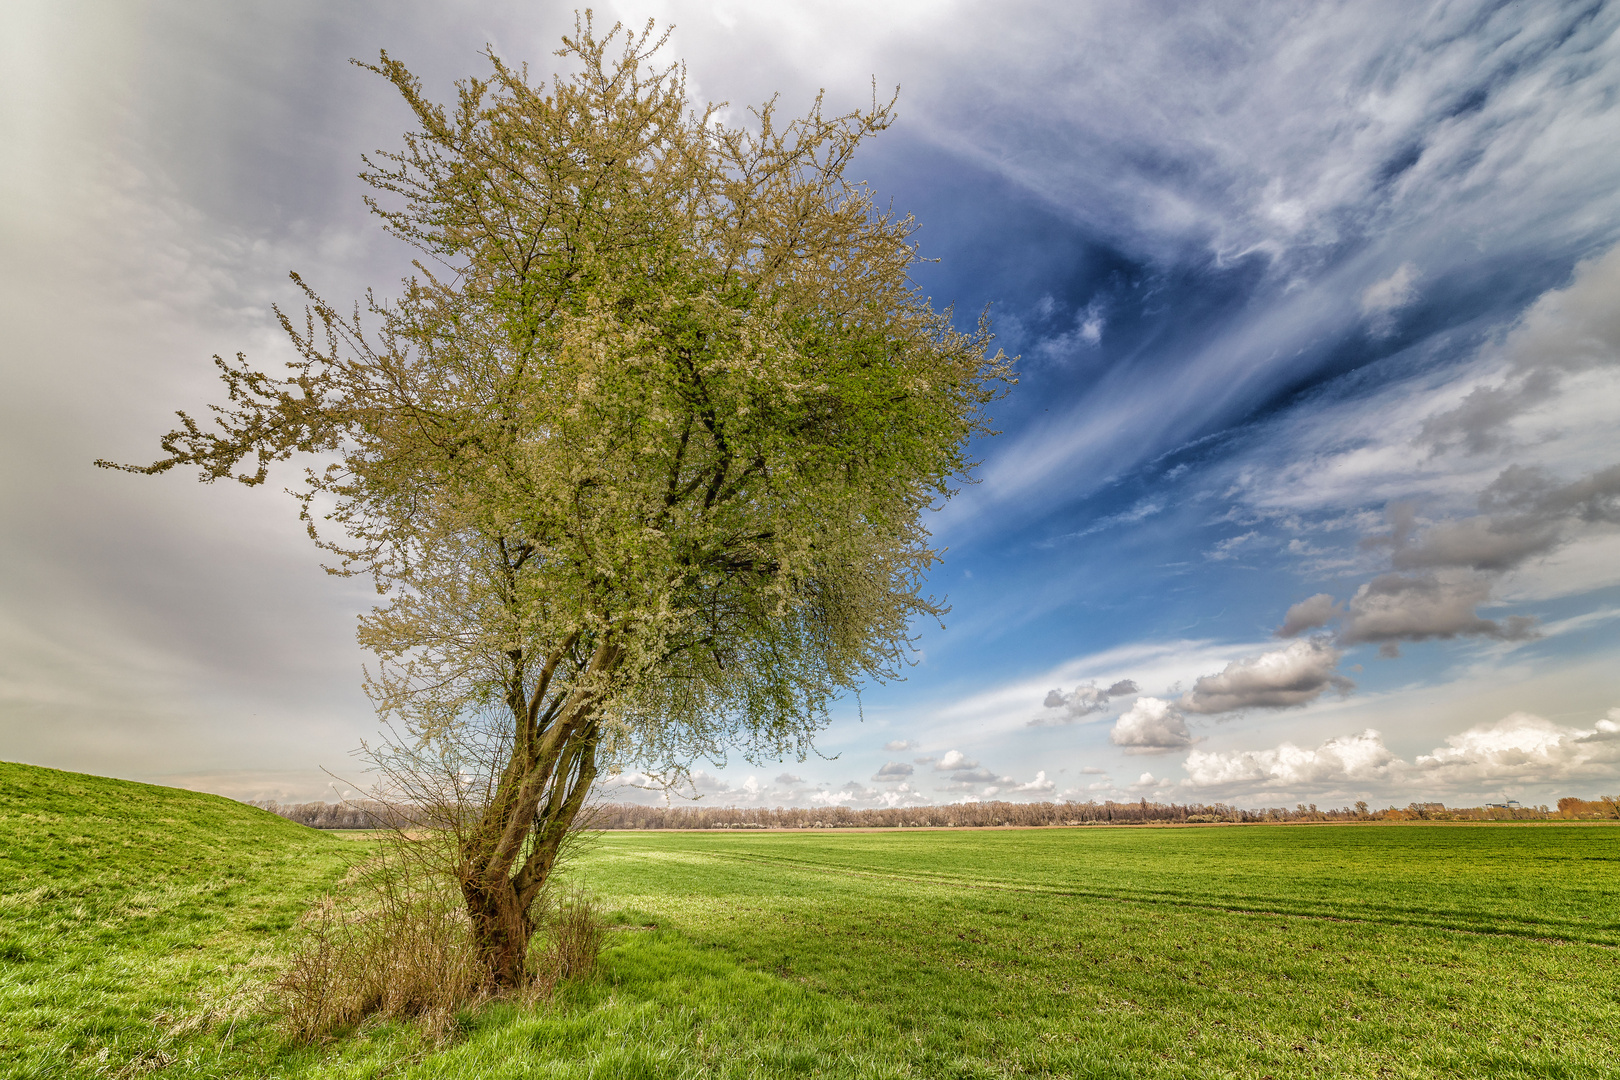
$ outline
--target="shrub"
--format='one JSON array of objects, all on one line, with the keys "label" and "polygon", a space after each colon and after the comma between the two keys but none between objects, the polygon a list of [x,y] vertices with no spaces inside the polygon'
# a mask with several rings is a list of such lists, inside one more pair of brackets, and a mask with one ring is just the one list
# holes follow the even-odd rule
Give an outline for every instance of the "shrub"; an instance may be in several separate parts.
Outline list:
[{"label": "shrub", "polygon": [[[461,898],[451,883],[386,853],[355,876],[357,888],[341,896],[327,896],[305,916],[290,964],[276,984],[274,1008],[293,1037],[311,1041],[377,1016],[414,1022],[438,1040],[454,1031],[457,1013],[497,993],[481,960]],[[606,934],[590,900],[576,889],[560,895],[542,894],[532,915],[545,946],[530,953],[527,985],[514,988],[526,1000],[548,996],[559,981],[587,977],[595,968]]]},{"label": "shrub", "polygon": [[394,882],[389,887],[370,890],[360,903],[327,896],[305,917],[302,937],[287,970],[276,985],[281,1016],[293,1037],[310,1040],[374,1016],[414,1020],[439,1038],[451,1031],[456,1011],[484,997],[486,977],[471,942],[470,926],[458,898],[420,883]]}]

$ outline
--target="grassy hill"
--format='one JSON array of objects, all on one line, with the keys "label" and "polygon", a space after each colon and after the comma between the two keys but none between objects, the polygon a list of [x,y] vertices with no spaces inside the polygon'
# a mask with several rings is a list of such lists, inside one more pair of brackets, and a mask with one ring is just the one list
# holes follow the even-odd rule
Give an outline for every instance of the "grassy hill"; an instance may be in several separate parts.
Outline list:
[{"label": "grassy hill", "polygon": [[[219,1039],[206,1037],[210,1016],[230,1014],[274,962],[284,932],[319,893],[344,872],[343,841],[219,796],[0,762],[0,1076],[111,1075],[124,1068],[177,1064],[185,1054],[227,1064]],[[249,1022],[243,1053],[265,1024]],[[276,1042],[272,1032],[260,1031],[266,1047]]]},{"label": "grassy hill", "polygon": [[532,1078],[956,1077],[1235,1078],[1620,1077],[1620,828],[1599,825],[1422,825],[866,833],[604,833],[574,868],[617,926],[598,974],[535,1006],[502,1001],[464,1013],[454,1043],[436,1048],[409,1027],[373,1023],[315,1047],[290,1044],[268,1018],[264,988],[279,969],[297,915],[342,877],[355,844],[217,797],[14,765],[0,765],[0,1077]]}]

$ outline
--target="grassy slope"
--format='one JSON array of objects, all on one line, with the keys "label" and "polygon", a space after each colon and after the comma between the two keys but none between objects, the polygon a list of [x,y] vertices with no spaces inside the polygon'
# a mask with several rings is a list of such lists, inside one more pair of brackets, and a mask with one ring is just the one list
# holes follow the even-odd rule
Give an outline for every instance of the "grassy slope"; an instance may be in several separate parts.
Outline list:
[{"label": "grassy slope", "polygon": [[300,1057],[253,1015],[253,1003],[294,919],[344,871],[343,842],[222,797],[0,762],[0,1077],[109,1075],[167,1063],[168,1075],[239,1075],[244,1065],[277,1056]]},{"label": "grassy slope", "polygon": [[222,799],[0,764],[0,1076],[112,1074],[169,1060],[159,1076],[414,1077],[1084,1076],[1105,1077],[1620,1077],[1620,828],[1367,827],[790,834],[607,834],[577,871],[623,923],[646,927],[616,932],[599,978],[566,987],[556,1003],[528,1011],[503,1002],[470,1015],[458,1044],[434,1054],[408,1031],[380,1026],[316,1049],[286,1047],[251,1009],[207,1020],[206,1007],[263,981],[295,914],[341,871],[343,844]]}]

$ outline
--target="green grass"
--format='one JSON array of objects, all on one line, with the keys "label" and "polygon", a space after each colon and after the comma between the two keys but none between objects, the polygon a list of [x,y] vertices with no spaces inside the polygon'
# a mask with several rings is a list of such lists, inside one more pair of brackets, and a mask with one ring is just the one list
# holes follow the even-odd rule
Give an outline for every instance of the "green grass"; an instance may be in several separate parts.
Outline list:
[{"label": "green grass", "polygon": [[1620,828],[1573,825],[1487,826],[1428,825],[815,833],[617,833],[600,836],[574,872],[618,925],[599,973],[535,1009],[501,1002],[467,1014],[454,1044],[437,1050],[407,1028],[375,1025],[315,1048],[287,1045],[250,996],[274,971],[294,915],[341,874],[356,841],[316,834],[221,799],[0,764],[0,1076],[117,1075],[168,1062],[155,1076],[401,1077],[1246,1077],[1620,1077]]},{"label": "green grass", "polygon": [[130,1075],[164,1064],[162,1075],[236,1076],[283,1059],[295,1066],[321,1055],[285,1044],[257,1007],[285,949],[287,931],[312,902],[343,875],[351,844],[222,797],[0,762],[0,1077]]}]

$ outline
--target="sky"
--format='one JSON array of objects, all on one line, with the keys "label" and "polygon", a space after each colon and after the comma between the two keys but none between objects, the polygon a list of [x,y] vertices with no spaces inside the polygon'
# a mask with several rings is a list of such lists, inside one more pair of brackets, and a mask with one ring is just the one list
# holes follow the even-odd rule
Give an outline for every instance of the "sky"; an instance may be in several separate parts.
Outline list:
[{"label": "sky", "polygon": [[[975,446],[978,477],[927,522],[946,557],[926,586],[953,606],[943,625],[922,625],[908,677],[839,702],[816,755],[800,762],[695,761],[692,792],[717,805],[905,805],[970,800],[1131,799],[1254,806],[1556,801],[1620,791],[1620,4],[1382,2],[626,3],[598,7],[597,20],[674,24],[668,57],[687,61],[693,96],[742,108],[780,93],[782,109],[857,105],[898,84],[900,120],[858,156],[854,173],[918,221],[918,288],[968,321],[987,308],[1021,379],[992,412],[1000,434]],[[484,46],[547,77],[571,11],[527,3],[15,0],[0,11],[0,623],[0,758],[261,799],[335,799],[368,783],[354,748],[375,734],[353,622],[376,599],[366,584],[326,576],[285,495],[95,470],[93,459],[151,460],[175,409],[201,410],[215,397],[214,353],[274,364],[290,355],[270,305],[298,306],[291,270],[334,299],[393,287],[411,254],[380,231],[363,207],[359,154],[397,146],[410,118],[386,82],[348,63],[386,48],[442,99],[457,79],[485,71]],[[656,801],[633,770],[616,779],[609,797]]]}]

